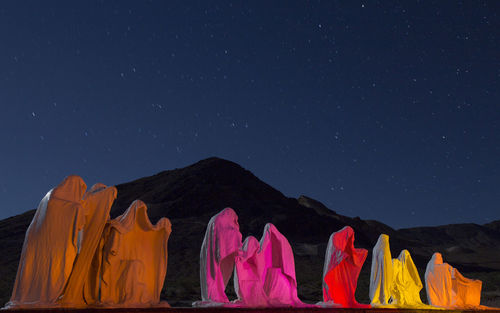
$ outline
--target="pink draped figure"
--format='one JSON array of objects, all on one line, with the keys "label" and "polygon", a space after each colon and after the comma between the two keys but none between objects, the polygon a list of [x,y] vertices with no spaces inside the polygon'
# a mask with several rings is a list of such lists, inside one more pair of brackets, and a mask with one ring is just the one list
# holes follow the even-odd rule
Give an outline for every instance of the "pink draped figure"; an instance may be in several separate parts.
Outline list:
[{"label": "pink draped figure", "polygon": [[193,303],[193,306],[209,306],[229,304],[229,301],[225,293],[225,289],[234,269],[235,258],[242,244],[242,236],[239,230],[238,217],[234,210],[230,208],[226,208],[211,218],[208,224],[202,245],[200,255],[200,283],[202,300]]},{"label": "pink draped figure", "polygon": [[266,224],[260,245],[254,237],[248,237],[236,260],[235,283],[235,290],[239,298],[235,303],[241,306],[261,307],[286,306],[299,307],[310,306],[300,301],[297,295],[297,286],[295,272],[294,258],[291,246],[287,240],[276,228],[273,224]]},{"label": "pink draped figure", "polygon": [[354,248],[354,231],[351,227],[347,226],[342,229],[332,234],[330,237],[326,251],[323,275],[323,306],[340,306],[346,308],[370,308],[370,305],[358,303],[355,298],[355,292],[359,275],[368,253],[367,249],[360,249]]}]

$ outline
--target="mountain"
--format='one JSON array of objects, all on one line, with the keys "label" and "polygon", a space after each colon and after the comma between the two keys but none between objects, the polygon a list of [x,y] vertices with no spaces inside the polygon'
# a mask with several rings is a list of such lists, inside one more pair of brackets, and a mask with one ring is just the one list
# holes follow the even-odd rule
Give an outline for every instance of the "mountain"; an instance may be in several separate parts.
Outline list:
[{"label": "mountain", "polygon": [[[486,225],[467,224],[412,228],[396,230],[378,221],[347,217],[329,209],[320,202],[302,195],[297,199],[287,197],[235,163],[217,158],[209,158],[184,168],[166,171],[117,186],[118,196],[111,209],[112,218],[121,215],[134,200],[139,199],[147,204],[149,217],[153,223],[165,216],[172,221],[172,233],[168,244],[169,262],[162,297],[174,305],[187,305],[200,298],[199,283],[199,252],[208,220],[225,207],[233,207],[239,216],[240,230],[244,237],[250,235],[260,238],[265,224],[271,222],[288,238],[294,250],[300,298],[313,303],[321,300],[321,280],[326,244],[331,233],[349,224],[355,231],[356,237],[355,246],[371,250],[381,233],[389,234],[393,258],[404,248],[410,251],[417,266],[422,270],[434,251],[441,251],[445,259],[466,273],[489,273],[488,277],[500,277],[500,263],[500,253],[496,247],[500,246],[500,220]],[[0,221],[0,274],[4,278],[0,284],[0,300],[6,302],[10,296],[25,232],[34,214],[33,210],[25,213]],[[361,273],[357,294],[359,300],[368,301],[368,282],[371,258],[370,254]],[[500,289],[500,280],[486,291]],[[230,285],[227,292],[234,294]]]}]

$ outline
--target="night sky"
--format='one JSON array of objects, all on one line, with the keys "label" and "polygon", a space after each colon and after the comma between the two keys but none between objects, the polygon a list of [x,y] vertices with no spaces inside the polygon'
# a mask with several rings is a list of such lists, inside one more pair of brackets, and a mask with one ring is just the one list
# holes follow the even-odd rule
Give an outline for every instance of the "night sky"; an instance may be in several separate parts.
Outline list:
[{"label": "night sky", "polygon": [[97,182],[113,185],[193,163],[213,155],[236,162],[289,197],[303,194],[316,199],[341,214],[379,220],[395,228],[469,222],[483,224],[500,218],[500,1],[261,1],[221,2],[207,1],[1,1],[0,5],[0,197],[0,219],[35,208],[45,193],[69,174],[81,175],[89,186]]}]

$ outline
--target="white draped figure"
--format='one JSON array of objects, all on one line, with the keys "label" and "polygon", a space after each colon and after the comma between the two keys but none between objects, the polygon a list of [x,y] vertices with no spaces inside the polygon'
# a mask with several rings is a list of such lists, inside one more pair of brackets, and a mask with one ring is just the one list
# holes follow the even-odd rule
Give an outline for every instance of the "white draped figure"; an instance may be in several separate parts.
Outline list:
[{"label": "white draped figure", "polygon": [[377,242],[372,251],[372,260],[370,280],[369,290],[369,294],[372,306],[390,305],[391,295],[391,289],[393,281],[393,275],[392,260],[389,243],[389,236],[382,233],[379,237]]},{"label": "white draped figure", "polygon": [[229,301],[225,293],[225,289],[233,272],[236,257],[242,244],[242,236],[239,230],[238,217],[234,210],[230,208],[226,208],[211,218],[208,224],[200,252],[200,283],[202,300],[193,303],[193,306],[208,306],[229,304]]},{"label": "white draped figure", "polygon": [[7,307],[46,307],[55,306],[57,300],[61,295],[71,273],[78,250],[78,236],[85,223],[85,214],[82,201],[86,186],[83,180],[77,176],[68,176],[62,183],[47,193],[40,203],[32,221],[26,233],[12,295]]},{"label": "white draped figure", "polygon": [[461,275],[459,271],[443,261],[441,253],[434,253],[427,266],[425,274],[426,290],[429,304],[439,307],[452,309],[457,308],[466,308],[470,309],[477,308],[486,308],[480,305],[480,301],[482,282],[479,280],[468,279]]},{"label": "white draped figure", "polygon": [[[141,200],[135,200],[130,206],[125,213],[110,221],[106,226],[101,243],[102,247],[102,261],[100,270],[100,303],[106,306],[130,306],[139,307],[164,305],[168,307],[168,303],[160,303],[160,296],[167,270],[167,244],[171,231],[171,222],[166,218],[161,218],[154,226],[150,221],[147,215],[147,207]],[[95,255],[98,260],[100,255]],[[99,286],[94,286],[95,291]]]}]

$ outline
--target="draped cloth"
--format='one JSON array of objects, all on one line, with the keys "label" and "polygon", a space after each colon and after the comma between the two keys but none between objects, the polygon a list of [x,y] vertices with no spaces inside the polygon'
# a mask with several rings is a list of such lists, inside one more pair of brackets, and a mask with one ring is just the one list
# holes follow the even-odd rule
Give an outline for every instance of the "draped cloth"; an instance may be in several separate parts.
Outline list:
[{"label": "draped cloth", "polygon": [[82,199],[86,186],[83,180],[77,176],[68,176],[55,188],[48,192],[41,201],[29,226],[26,233],[16,278],[10,302],[6,306],[11,308],[42,307],[51,307],[56,306],[56,301],[61,295],[73,268],[73,264],[78,252],[78,236],[85,223],[85,214]]},{"label": "draped cloth", "polygon": [[236,260],[234,276],[234,288],[238,298],[235,302],[237,305],[245,307],[264,307],[268,306],[267,296],[265,292],[261,276],[263,264],[259,253],[260,245],[257,239],[252,236],[248,236],[245,240],[238,256]]},{"label": "draped cloth", "polygon": [[235,275],[235,290],[238,296],[238,300],[234,302],[241,306],[278,307],[282,306],[293,307],[300,307],[311,306],[304,303],[298,298],[293,251],[288,241],[276,228],[273,224],[268,223],[265,227],[263,235],[259,244],[254,237],[248,237],[236,260]]},{"label": "draped cloth", "polygon": [[451,309],[484,309],[485,307],[480,305],[480,301],[482,282],[479,280],[475,280],[466,278],[455,268],[444,262],[441,253],[434,253],[426,268],[425,276],[427,296],[429,304],[439,307]]},{"label": "draped cloth", "polygon": [[393,259],[393,282],[391,294],[392,300],[392,304],[400,308],[432,309],[432,307],[421,302],[420,292],[423,287],[418,271],[411,257],[410,253],[406,250],[402,250],[397,259]]},{"label": "draped cloth", "polygon": [[340,306],[346,308],[369,308],[371,305],[362,304],[358,303],[355,298],[355,292],[359,275],[368,253],[367,249],[360,249],[354,248],[354,231],[351,227],[347,226],[342,229],[332,234],[329,239],[325,257],[322,287],[323,285],[323,301],[322,306]]},{"label": "draped cloth", "polygon": [[432,309],[433,307],[422,303],[420,296],[420,292],[423,286],[417,269],[408,250],[402,250],[398,258],[392,259],[389,244],[389,237],[383,233],[379,238],[373,250],[372,269],[370,280],[370,296],[373,306],[419,309]]},{"label": "draped cloth", "polygon": [[62,297],[58,302],[63,306],[70,307],[82,307],[86,305],[95,303],[96,299],[84,299],[84,288],[90,279],[95,280],[98,278],[96,272],[94,277],[89,277],[89,269],[103,232],[105,224],[109,219],[109,212],[117,194],[116,187],[107,187],[106,185],[98,183],[85,193],[83,197],[83,201],[85,216],[85,223],[81,238],[81,247]]},{"label": "draped cloth", "polygon": [[229,301],[225,293],[225,289],[233,272],[236,256],[242,244],[242,236],[239,230],[238,217],[234,210],[230,208],[226,208],[211,218],[208,224],[200,253],[200,273],[201,301],[194,302],[192,306],[214,306],[228,304]]},{"label": "draped cloth", "polygon": [[[160,303],[160,294],[166,274],[167,266],[167,244],[171,231],[171,222],[166,218],[161,218],[154,226],[150,221],[147,215],[147,207],[141,200],[135,200],[130,206],[125,213],[108,222],[105,228],[101,244],[102,248],[100,255],[96,254],[96,259],[103,258],[100,267],[100,304],[110,307],[117,306],[127,306],[142,307],[162,305],[169,305],[165,303]],[[95,296],[98,286],[94,286],[93,298]]]},{"label": "draped cloth", "polygon": [[389,243],[389,236],[385,234],[381,234],[379,237],[377,242],[372,251],[372,260],[369,290],[369,294],[372,306],[390,306],[391,294],[391,289],[393,281],[393,277],[392,258]]}]

